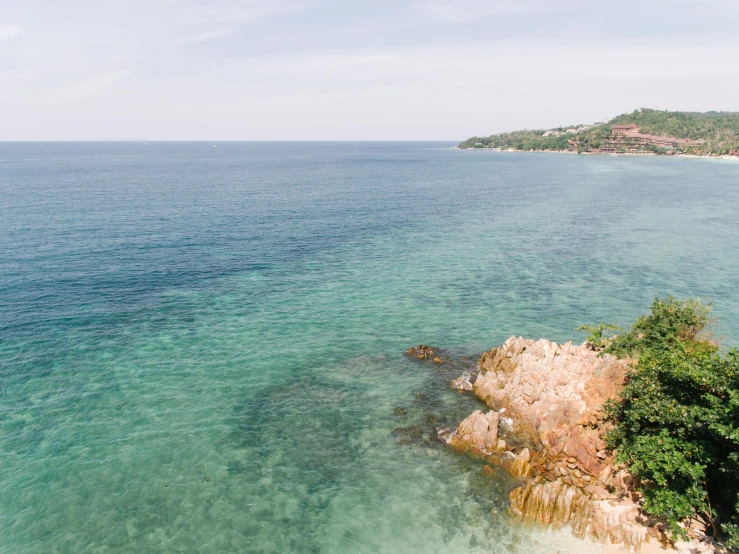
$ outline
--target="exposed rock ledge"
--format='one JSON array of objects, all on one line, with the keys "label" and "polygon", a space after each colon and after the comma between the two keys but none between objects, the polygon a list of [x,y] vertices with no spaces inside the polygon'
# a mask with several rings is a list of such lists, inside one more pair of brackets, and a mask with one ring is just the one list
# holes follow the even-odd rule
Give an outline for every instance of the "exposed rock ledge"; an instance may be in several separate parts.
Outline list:
[{"label": "exposed rock ledge", "polygon": [[[585,345],[559,344],[544,340],[535,341],[512,337],[501,346],[481,355],[477,375],[465,375],[451,384],[455,388],[472,391],[492,409],[488,412],[476,411],[461,423],[455,432],[441,431],[441,435],[452,448],[478,456],[509,469],[523,483],[510,494],[512,515],[522,520],[555,526],[570,525],[575,536],[621,545],[638,552],[643,541],[658,534],[656,527],[648,528],[630,489],[630,476],[625,470],[617,471],[603,439],[606,428],[598,416],[604,402],[617,395],[623,385],[628,362],[609,355],[600,355]],[[503,424],[509,427],[509,436],[524,442],[513,448],[500,435]]]}]

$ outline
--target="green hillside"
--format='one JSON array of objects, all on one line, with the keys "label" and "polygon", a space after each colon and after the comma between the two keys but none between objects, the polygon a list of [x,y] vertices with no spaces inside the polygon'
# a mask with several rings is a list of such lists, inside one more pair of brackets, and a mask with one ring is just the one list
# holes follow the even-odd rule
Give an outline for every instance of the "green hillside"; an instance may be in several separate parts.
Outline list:
[{"label": "green hillside", "polygon": [[685,112],[668,112],[644,109],[619,116],[610,122],[614,124],[627,124],[634,123],[640,126],[641,132],[645,133],[697,140],[702,139],[706,141],[708,153],[722,155],[739,149],[739,112],[709,112],[705,113]]},{"label": "green hillside", "polygon": [[[676,152],[716,155],[723,155],[739,151],[739,112],[710,112],[704,113],[682,112],[670,112],[647,109],[642,109],[629,114],[623,114],[604,124],[589,126],[576,126],[547,130],[527,130],[502,133],[485,137],[473,137],[461,143],[459,148],[498,148],[502,149],[555,151],[574,150],[586,152],[603,148],[611,135],[613,124],[637,124],[640,128],[641,133],[694,140],[704,140],[705,144],[698,149],[694,146],[677,149]],[[659,154],[667,152],[656,147],[646,146],[642,149]],[[575,133],[567,133],[567,129],[578,129]]]}]

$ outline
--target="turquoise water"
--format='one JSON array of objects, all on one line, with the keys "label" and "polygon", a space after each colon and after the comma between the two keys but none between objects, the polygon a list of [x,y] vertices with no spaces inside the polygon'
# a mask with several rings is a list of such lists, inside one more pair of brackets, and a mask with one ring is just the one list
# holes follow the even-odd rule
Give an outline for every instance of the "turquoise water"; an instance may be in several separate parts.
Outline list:
[{"label": "turquoise water", "polygon": [[[697,296],[713,300],[718,333],[728,347],[739,343],[739,163],[673,159],[596,157],[455,151],[436,143],[231,143],[5,144],[0,151],[0,552],[592,552],[592,547],[565,536],[514,527],[504,517],[509,484],[504,477],[486,481],[477,462],[451,454],[432,439],[435,426],[456,423],[478,404],[449,390],[448,382],[480,353],[514,334],[558,340],[582,339],[575,326],[605,320],[628,324],[658,295]],[[401,352],[419,342],[443,346],[455,363],[440,370],[406,359]]]}]

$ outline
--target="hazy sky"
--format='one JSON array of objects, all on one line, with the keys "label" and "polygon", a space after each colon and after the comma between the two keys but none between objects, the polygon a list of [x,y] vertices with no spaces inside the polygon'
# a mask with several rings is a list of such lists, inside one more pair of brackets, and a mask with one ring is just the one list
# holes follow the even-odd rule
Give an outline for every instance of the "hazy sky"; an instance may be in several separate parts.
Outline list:
[{"label": "hazy sky", "polygon": [[455,139],[507,130],[590,122],[644,106],[688,110],[739,110],[739,0],[386,0],[360,1],[311,0],[0,0],[0,140],[192,139],[221,140],[326,139]]}]

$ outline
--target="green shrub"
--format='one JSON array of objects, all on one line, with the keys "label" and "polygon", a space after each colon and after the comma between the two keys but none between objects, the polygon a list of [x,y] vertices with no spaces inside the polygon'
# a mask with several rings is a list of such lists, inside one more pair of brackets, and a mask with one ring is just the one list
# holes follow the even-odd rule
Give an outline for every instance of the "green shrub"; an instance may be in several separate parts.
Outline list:
[{"label": "green shrub", "polygon": [[577,332],[584,332],[588,333],[586,340],[587,345],[594,350],[603,350],[613,341],[613,333],[624,331],[621,328],[614,324],[601,323],[596,325],[584,325],[577,328]]},{"label": "green shrub", "polygon": [[608,436],[609,447],[615,449],[617,461],[626,464],[639,481],[644,500],[643,509],[648,514],[666,518],[674,534],[685,536],[677,522],[699,514],[712,524],[714,538],[723,532],[728,542],[739,546],[739,355],[736,349],[721,355],[717,346],[700,335],[709,322],[709,307],[697,300],[680,301],[670,298],[655,300],[650,313],[638,319],[630,331],[614,339],[607,351],[639,357],[628,377],[619,402],[611,402],[606,411],[616,426]]},{"label": "green shrub", "polygon": [[638,357],[641,352],[653,349],[662,350],[680,350],[680,346],[686,347],[697,341],[700,333],[706,329],[710,321],[710,305],[703,304],[699,299],[677,300],[672,297],[665,299],[655,299],[649,314],[641,316],[627,333],[614,338],[606,351],[621,357]]}]

